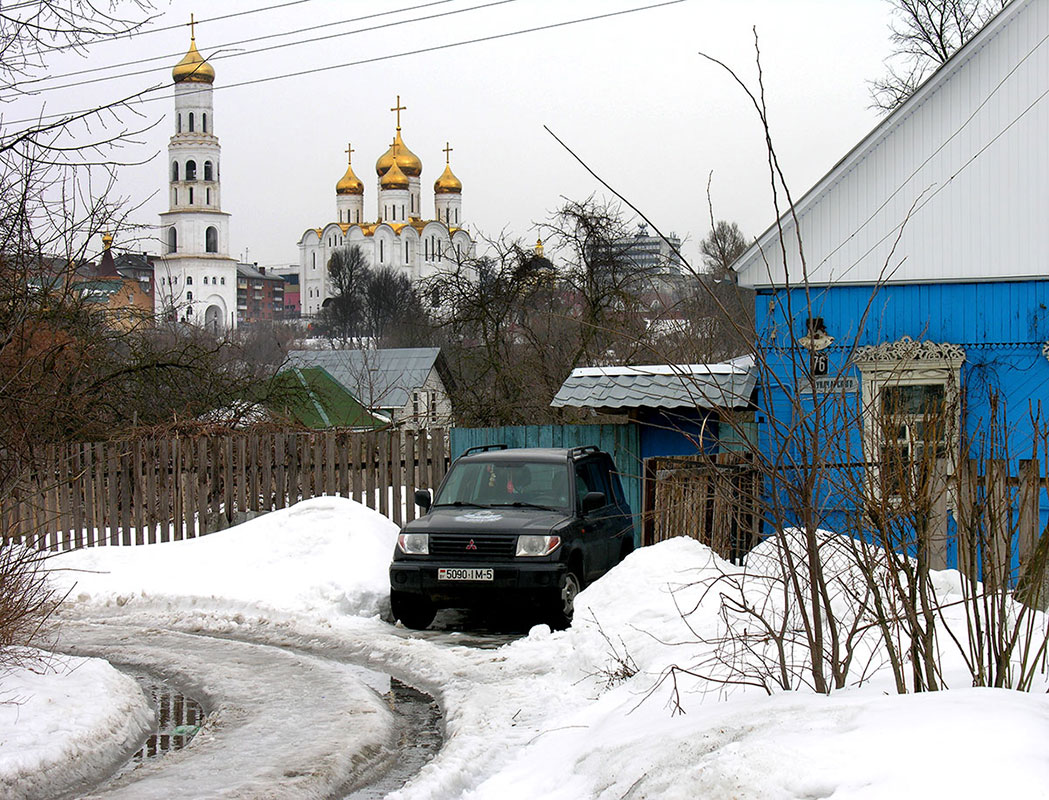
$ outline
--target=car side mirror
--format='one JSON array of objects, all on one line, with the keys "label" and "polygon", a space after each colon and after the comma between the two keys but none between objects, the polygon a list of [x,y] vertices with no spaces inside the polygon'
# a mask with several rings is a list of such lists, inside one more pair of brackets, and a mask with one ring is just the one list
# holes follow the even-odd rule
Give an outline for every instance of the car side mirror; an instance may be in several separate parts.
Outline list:
[{"label": "car side mirror", "polygon": [[603,508],[606,504],[606,498],[604,492],[593,491],[586,494],[582,499],[581,510],[582,515],[585,516],[598,509]]},{"label": "car side mirror", "polygon": [[426,512],[430,509],[432,501],[429,489],[417,489],[414,494],[415,504],[420,507]]}]

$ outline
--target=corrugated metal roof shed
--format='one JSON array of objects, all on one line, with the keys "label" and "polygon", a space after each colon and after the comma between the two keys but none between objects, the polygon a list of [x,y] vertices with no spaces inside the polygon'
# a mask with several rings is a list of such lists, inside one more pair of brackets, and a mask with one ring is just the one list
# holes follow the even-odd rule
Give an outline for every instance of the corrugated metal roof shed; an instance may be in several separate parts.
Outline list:
[{"label": "corrugated metal roof shed", "polygon": [[318,366],[323,368],[368,408],[402,408],[408,403],[412,392],[420,388],[434,368],[440,348],[398,348],[373,350],[348,349],[344,350],[295,350],[289,352],[289,367],[304,367]]},{"label": "corrugated metal roof shed", "polygon": [[581,368],[573,370],[553,399],[550,406],[590,408],[617,411],[632,409],[675,409],[691,407],[711,409],[740,407],[749,404],[756,385],[752,357],[748,356],[717,364],[675,365],[649,365],[645,366]]}]

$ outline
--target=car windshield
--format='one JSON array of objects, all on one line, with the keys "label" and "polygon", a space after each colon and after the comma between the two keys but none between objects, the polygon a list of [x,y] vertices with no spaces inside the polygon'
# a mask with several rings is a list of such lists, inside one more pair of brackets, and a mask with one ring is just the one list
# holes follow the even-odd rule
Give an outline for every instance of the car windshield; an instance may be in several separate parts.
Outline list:
[{"label": "car windshield", "polygon": [[444,485],[435,499],[435,505],[453,505],[500,506],[510,505],[533,506],[562,510],[570,507],[568,463],[548,463],[469,460],[454,464]]}]

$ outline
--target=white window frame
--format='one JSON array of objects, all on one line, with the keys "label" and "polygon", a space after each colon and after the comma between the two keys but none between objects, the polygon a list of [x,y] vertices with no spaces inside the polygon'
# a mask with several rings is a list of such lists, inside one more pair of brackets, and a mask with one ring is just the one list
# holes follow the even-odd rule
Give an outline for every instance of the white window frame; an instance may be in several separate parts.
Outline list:
[{"label": "white window frame", "polygon": [[[886,427],[882,415],[882,392],[885,387],[928,386],[943,386],[945,407],[949,410],[944,436],[946,470],[948,475],[954,474],[959,457],[961,422],[961,404],[960,375],[965,356],[964,349],[954,344],[914,340],[906,335],[897,341],[858,348],[854,362],[860,371],[863,424],[864,461],[873,465],[870,476],[873,497],[880,497],[882,484],[880,472],[884,449],[891,444],[884,436]],[[904,422],[908,429],[903,440],[895,440],[909,448],[918,446],[911,439],[911,426]]]}]

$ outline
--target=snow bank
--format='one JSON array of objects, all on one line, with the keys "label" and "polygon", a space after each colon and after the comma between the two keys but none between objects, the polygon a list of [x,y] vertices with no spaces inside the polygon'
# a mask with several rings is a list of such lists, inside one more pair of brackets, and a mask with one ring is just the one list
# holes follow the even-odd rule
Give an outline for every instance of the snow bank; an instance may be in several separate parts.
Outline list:
[{"label": "snow bank", "polygon": [[9,799],[53,797],[82,779],[101,778],[134,752],[150,731],[154,718],[150,703],[134,679],[119,672],[103,660],[41,653],[35,664],[9,672],[0,677],[0,796]]},{"label": "snow bank", "polygon": [[260,606],[276,611],[325,616],[342,613],[376,617],[388,604],[388,568],[399,528],[380,514],[353,501],[338,497],[320,497],[265,515],[233,528],[195,539],[146,546],[90,548],[56,556],[49,562],[54,581],[78,604],[123,605],[145,601],[177,607],[209,601],[257,612]]}]

